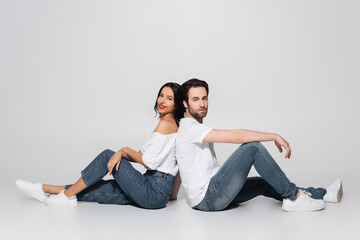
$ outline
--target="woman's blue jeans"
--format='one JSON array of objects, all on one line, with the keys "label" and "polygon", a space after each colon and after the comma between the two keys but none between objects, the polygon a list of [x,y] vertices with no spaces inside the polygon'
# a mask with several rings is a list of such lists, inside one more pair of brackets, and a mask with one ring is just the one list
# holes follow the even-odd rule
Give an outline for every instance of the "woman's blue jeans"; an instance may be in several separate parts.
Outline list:
[{"label": "woman's blue jeans", "polygon": [[[106,150],[101,153],[81,172],[81,176],[87,188],[76,195],[79,201],[86,201],[110,204],[118,204],[125,205],[130,204],[139,206],[143,208],[156,209],[165,207],[170,198],[172,191],[175,177],[169,174],[154,170],[149,170],[143,175],[138,171],[124,158],[122,158],[118,171],[114,168],[112,172],[114,179],[110,180],[105,180],[101,179],[108,173],[107,165],[109,160],[115,152],[111,150]],[[65,189],[67,189],[72,185],[66,185]]]},{"label": "woman's blue jeans", "polygon": [[[251,142],[242,145],[232,154],[215,175],[211,179],[205,197],[195,208],[204,211],[216,211],[224,209],[230,205],[247,201],[257,196],[261,195],[279,200],[284,198],[295,199],[299,188],[294,183],[290,182],[288,178],[262,144],[258,142]],[[320,188],[307,188],[306,190],[310,192],[315,199],[322,199],[326,193],[326,189]],[[249,171],[253,165],[261,177],[253,177],[247,178]]]}]

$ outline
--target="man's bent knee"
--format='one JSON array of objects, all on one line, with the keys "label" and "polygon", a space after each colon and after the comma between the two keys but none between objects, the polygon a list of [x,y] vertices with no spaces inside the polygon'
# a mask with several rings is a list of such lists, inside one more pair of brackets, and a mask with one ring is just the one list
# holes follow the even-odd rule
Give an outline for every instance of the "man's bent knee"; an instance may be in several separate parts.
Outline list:
[{"label": "man's bent knee", "polygon": [[265,147],[258,141],[253,141],[255,142],[250,142],[242,144],[241,146],[248,147],[254,146],[258,148]]}]

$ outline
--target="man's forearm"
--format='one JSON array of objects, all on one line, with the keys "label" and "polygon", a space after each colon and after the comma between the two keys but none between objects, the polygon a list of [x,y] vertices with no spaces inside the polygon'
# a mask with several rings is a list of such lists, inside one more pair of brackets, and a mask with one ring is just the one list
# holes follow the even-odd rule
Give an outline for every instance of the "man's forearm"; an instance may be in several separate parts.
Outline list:
[{"label": "man's forearm", "polygon": [[279,135],[275,133],[269,133],[256,131],[241,129],[237,130],[232,130],[235,134],[235,143],[244,143],[258,141],[262,142],[263,141],[274,141]]},{"label": "man's forearm", "polygon": [[229,143],[233,143],[238,144],[256,141],[271,141],[276,140],[280,137],[278,134],[274,133],[268,133],[249,130],[241,129],[231,130],[227,130],[213,129],[205,136],[204,141],[210,142]]}]

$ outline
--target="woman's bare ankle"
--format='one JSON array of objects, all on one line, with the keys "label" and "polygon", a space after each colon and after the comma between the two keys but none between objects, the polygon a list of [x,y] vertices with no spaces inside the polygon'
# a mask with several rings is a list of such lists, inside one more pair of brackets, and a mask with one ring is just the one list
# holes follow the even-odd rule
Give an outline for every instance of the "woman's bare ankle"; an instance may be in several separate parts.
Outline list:
[{"label": "woman's bare ankle", "polygon": [[58,186],[52,185],[42,184],[42,189],[44,193],[53,194],[57,194],[61,192],[61,191],[65,189],[65,186]]},{"label": "woman's bare ankle", "polygon": [[64,191],[64,195],[69,198],[75,195],[73,191],[71,190],[73,189],[68,188],[70,189],[65,189]]}]

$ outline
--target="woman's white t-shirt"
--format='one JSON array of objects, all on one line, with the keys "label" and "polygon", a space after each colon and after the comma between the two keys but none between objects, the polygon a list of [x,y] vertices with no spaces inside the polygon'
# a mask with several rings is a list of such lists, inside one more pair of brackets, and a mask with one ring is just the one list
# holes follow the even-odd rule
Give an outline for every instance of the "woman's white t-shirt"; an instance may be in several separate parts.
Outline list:
[{"label": "woman's white t-shirt", "polygon": [[148,140],[141,146],[142,158],[143,162],[148,166],[148,169],[155,170],[170,174],[176,176],[178,169],[177,162],[176,162],[174,150],[175,150],[175,143],[176,133],[169,134],[167,135],[161,134],[157,132],[153,132]]},{"label": "woman's white t-shirt", "polygon": [[217,160],[214,150],[213,143],[205,142],[203,140],[204,138],[212,129],[205,125],[198,122],[191,118],[182,118],[180,122],[177,134],[175,151],[182,183],[190,206],[193,207],[200,203],[205,196],[210,180],[218,171],[221,168]]}]

